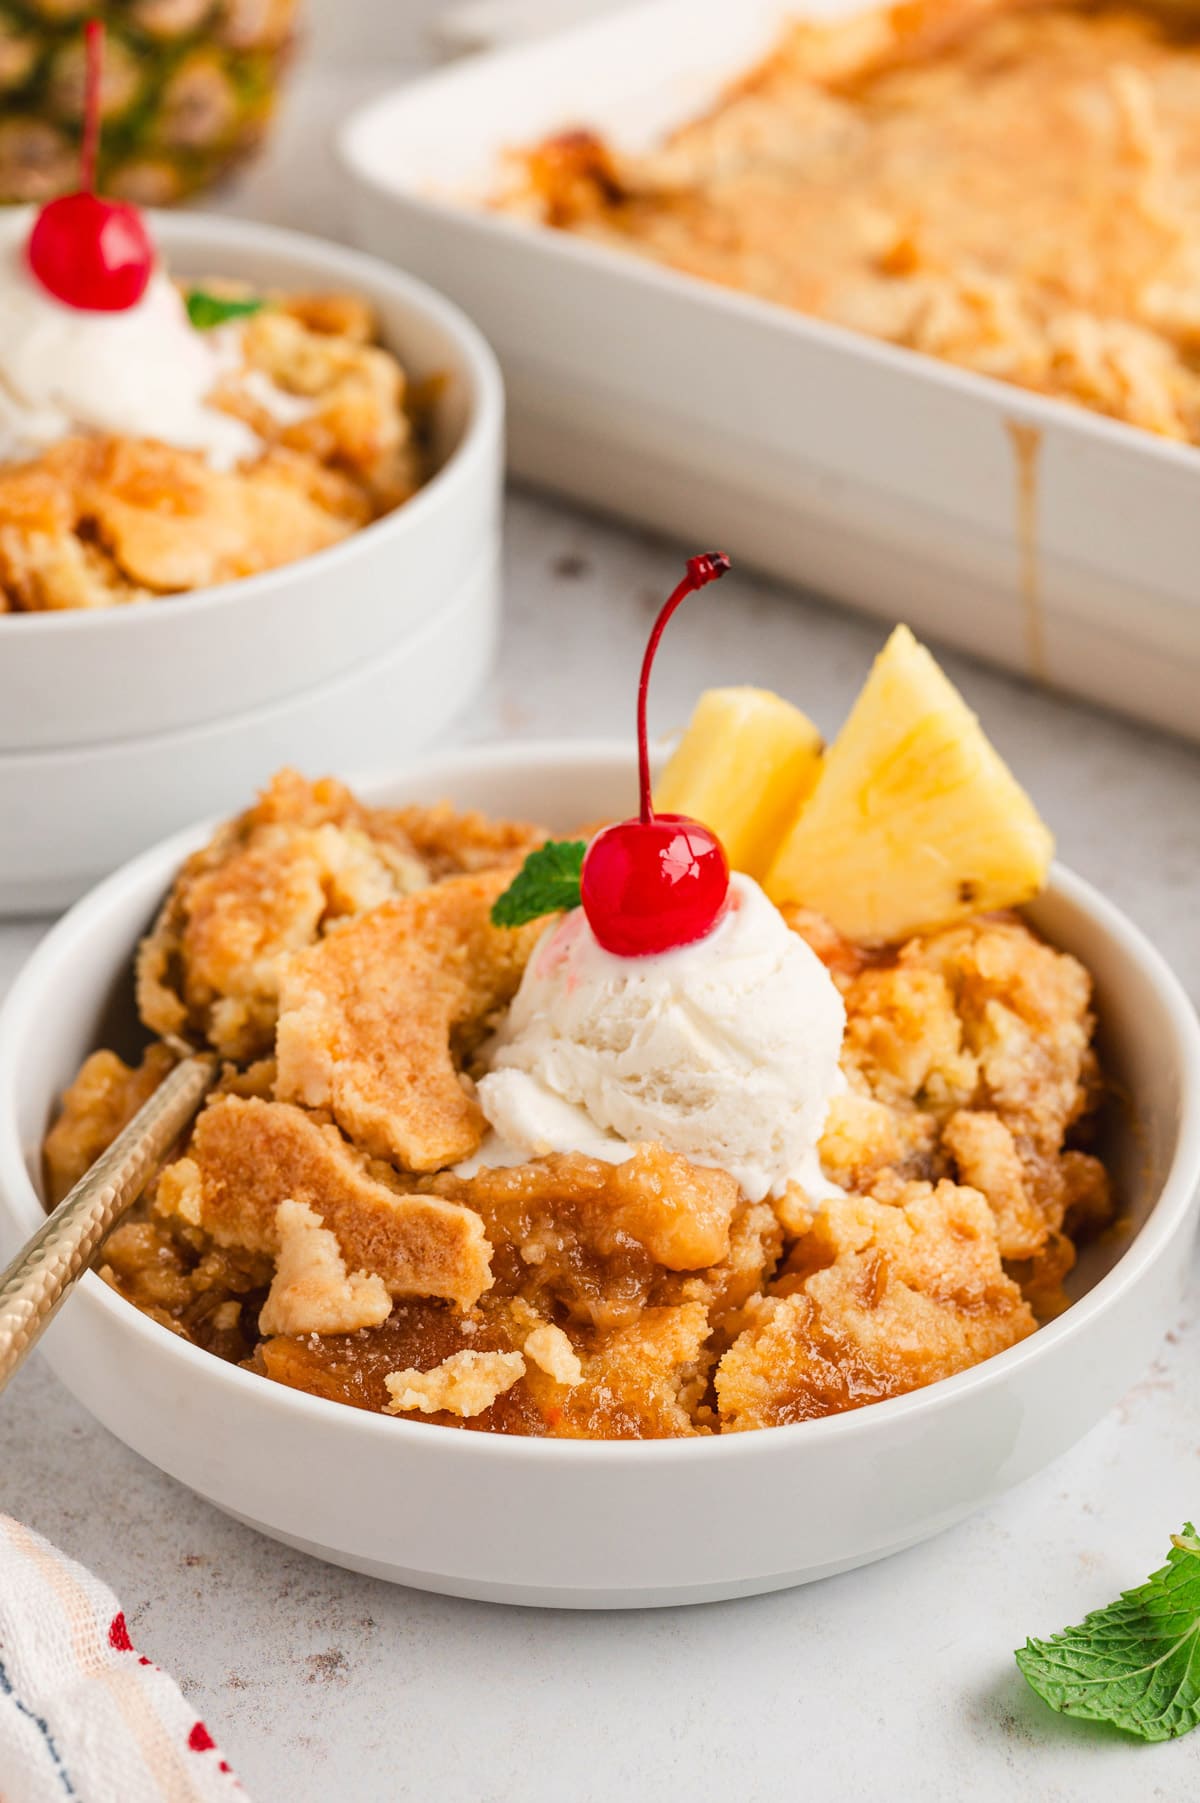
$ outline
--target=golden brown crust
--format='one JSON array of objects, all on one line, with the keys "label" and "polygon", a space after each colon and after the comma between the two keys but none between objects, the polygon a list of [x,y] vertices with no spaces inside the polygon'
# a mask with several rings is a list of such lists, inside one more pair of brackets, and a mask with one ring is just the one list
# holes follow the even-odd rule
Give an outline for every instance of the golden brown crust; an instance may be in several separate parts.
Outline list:
[{"label": "golden brown crust", "polygon": [[[1113,1215],[1105,1169],[1087,1147],[1103,1087],[1096,1064],[1088,973],[1012,915],[984,916],[882,953],[851,946],[810,913],[790,918],[824,959],[846,1003],[845,1091],[834,1100],[821,1149],[825,1166],[851,1193],[820,1206],[796,1184],[777,1200],[748,1204],[731,1177],[649,1144],[618,1165],[567,1154],[461,1175],[444,1168],[480,1138],[468,1071],[478,1041],[515,987],[539,928],[501,934],[488,915],[536,829],[436,808],[367,809],[340,785],[284,773],[181,872],[141,958],[140,1001],[152,1027],[208,1039],[231,1060],[180,1153],[104,1249],[103,1276],[157,1321],[219,1355],[314,1394],[470,1431],[603,1438],[690,1436],[810,1418],[905,1392],[995,1355],[1063,1306],[1077,1235],[1100,1231]],[[171,1060],[158,1046],[136,1072],[106,1052],[88,1060],[46,1144],[48,1174],[60,1190],[103,1148]]]},{"label": "golden brown crust", "polygon": [[738,1431],[804,1420],[857,1407],[920,1387],[992,1357],[1034,1330],[1035,1321],[1017,1286],[1003,1273],[990,1209],[978,1193],[943,1182],[936,1188],[912,1184],[891,1207],[858,1197],[830,1203],[795,1249],[771,1295],[757,1305],[758,1320],[742,1333],[720,1363],[715,1384],[723,1430]]},{"label": "golden brown crust", "polygon": [[156,1043],[148,1047],[139,1066],[131,1068],[113,1052],[102,1050],[91,1054],[63,1096],[61,1112],[46,1135],[43,1151],[48,1193],[52,1207],[61,1201],[137,1112],[176,1062],[170,1050]]},{"label": "golden brown crust", "polygon": [[[371,341],[377,333],[370,309],[352,297],[300,296],[270,305],[239,328],[242,360],[253,381],[226,380],[213,396],[213,404],[243,419],[262,440],[262,450],[233,470],[217,470],[201,454],[153,441],[113,436],[70,436],[25,463],[0,466],[0,612],[107,607],[186,591],[261,573],[328,547],[409,499],[423,480],[423,461],[407,403],[405,374],[392,354]],[[264,404],[252,381],[267,382],[301,405],[302,418]]]},{"label": "golden brown crust", "polygon": [[289,1200],[280,1203],[275,1214],[278,1248],[272,1284],[259,1318],[259,1330],[263,1335],[349,1332],[380,1325],[391,1313],[392,1299],[385,1283],[374,1273],[348,1271],[337,1239],[308,1204]]},{"label": "golden brown crust", "polygon": [[[1072,1141],[1102,1099],[1094,1056],[1090,977],[1076,959],[1047,945],[1014,916],[981,916],[961,926],[913,939],[893,955],[854,969],[836,956],[832,968],[848,1009],[843,1064],[850,1087],[833,1101],[821,1148],[826,1172],[849,1189],[888,1201],[899,1184],[950,1177],[983,1193],[995,1213],[1001,1256],[1025,1272],[1060,1231],[1070,1211],[1094,1231],[1112,1217],[1112,1203],[1104,1166]],[[1039,1314],[1048,1306],[1043,1262],[1034,1284]]]},{"label": "golden brown crust", "polygon": [[1192,173],[1200,145],[1200,26],[1192,9],[1108,0],[913,0],[831,22],[791,24],[770,56],[646,155],[626,155],[585,129],[555,135],[516,160],[494,205],[1013,384],[1068,400],[1176,440],[1200,442],[1199,326],[1195,274],[1200,252],[1200,206]]},{"label": "golden brown crust", "polygon": [[511,1000],[542,926],[536,922],[514,931],[495,927],[489,918],[492,905],[511,880],[511,870],[448,878],[417,893],[389,901],[327,933],[318,945],[283,962],[280,980],[276,1089],[280,1098],[327,1110],[358,1146],[407,1170],[432,1171],[466,1158],[479,1147],[485,1123],[479,1104],[464,1082],[462,1066],[489,1021]]},{"label": "golden brown crust", "polygon": [[251,808],[219,831],[212,842],[185,863],[138,958],[138,1002],[143,1021],[156,1034],[183,1033],[208,1042],[225,1057],[240,1061],[273,1054],[280,976],[287,955],[314,944],[332,924],[457,870],[513,864],[544,835],[532,826],[500,821],[485,832],[476,814],[457,816],[448,807],[393,809],[364,807],[343,785],[329,778],[311,782],[289,769],[278,773]]},{"label": "golden brown crust", "polygon": [[278,1211],[283,1202],[305,1203],[334,1235],[347,1268],[380,1276],[393,1296],[445,1296],[468,1308],[490,1284],[489,1246],[478,1214],[435,1197],[408,1193],[387,1167],[372,1165],[329,1124],[322,1124],[292,1105],[226,1096],[213,1101],[199,1116],[184,1157],[166,1168],[157,1182],[156,1208],[205,1231],[217,1245],[277,1255],[279,1248]]}]

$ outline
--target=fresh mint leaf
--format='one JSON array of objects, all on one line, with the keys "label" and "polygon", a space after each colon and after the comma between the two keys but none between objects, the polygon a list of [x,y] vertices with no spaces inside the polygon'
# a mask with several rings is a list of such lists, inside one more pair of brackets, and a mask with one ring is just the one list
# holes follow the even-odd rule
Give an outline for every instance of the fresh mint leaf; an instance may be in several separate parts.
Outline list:
[{"label": "fresh mint leaf", "polygon": [[1035,1692],[1054,1710],[1072,1716],[1108,1722],[1150,1743],[1181,1736],[1200,1724],[1200,1542],[1190,1521],[1181,1535],[1174,1535],[1166,1564],[1138,1588],[1124,1593],[1117,1601],[1086,1616],[1083,1622],[1042,1641],[1029,1640],[1015,1655],[1020,1670]]},{"label": "fresh mint leaf", "polygon": [[495,902],[491,911],[492,922],[499,927],[516,927],[549,914],[580,906],[582,865],[586,847],[586,841],[555,841],[551,840],[529,854],[511,885]]},{"label": "fresh mint leaf", "polygon": [[186,306],[191,325],[199,331],[209,330],[221,325],[232,319],[251,316],[261,310],[266,304],[261,298],[235,298],[218,296],[201,289],[193,289],[186,294]]}]

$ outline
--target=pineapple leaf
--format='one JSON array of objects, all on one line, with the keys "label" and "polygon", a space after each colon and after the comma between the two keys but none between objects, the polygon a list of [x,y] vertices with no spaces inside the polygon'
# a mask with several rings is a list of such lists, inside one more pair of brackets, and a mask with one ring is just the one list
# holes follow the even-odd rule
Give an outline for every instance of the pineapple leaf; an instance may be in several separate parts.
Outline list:
[{"label": "pineapple leaf", "polygon": [[1115,1602],[1086,1616],[1083,1622],[1042,1641],[1029,1640],[1014,1656],[1030,1687],[1054,1710],[1072,1716],[1108,1722],[1150,1743],[1184,1735],[1200,1723],[1200,1542],[1190,1521],[1181,1535],[1174,1535],[1166,1564],[1139,1587],[1123,1593]]},{"label": "pineapple leaf", "polygon": [[232,319],[251,316],[264,308],[266,302],[260,298],[236,298],[217,296],[201,289],[191,289],[186,296],[186,307],[191,324],[198,331],[210,330]]},{"label": "pineapple leaf", "polygon": [[495,926],[513,928],[549,914],[572,909],[580,905],[582,864],[586,848],[586,841],[555,841],[551,840],[529,854],[511,885],[493,904],[490,917]]}]

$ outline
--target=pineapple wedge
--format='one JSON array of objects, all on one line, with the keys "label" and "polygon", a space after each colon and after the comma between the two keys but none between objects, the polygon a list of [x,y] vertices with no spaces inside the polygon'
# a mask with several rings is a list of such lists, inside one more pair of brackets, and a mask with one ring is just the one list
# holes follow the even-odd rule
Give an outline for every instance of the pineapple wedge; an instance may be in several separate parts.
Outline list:
[{"label": "pineapple wedge", "polygon": [[821,766],[822,740],[817,728],[802,712],[770,691],[749,687],[710,689],[701,696],[685,734],[656,786],[655,805],[660,811],[686,814],[702,821],[720,837],[732,868],[761,879],[801,801],[812,789]]},{"label": "pineapple wedge", "polygon": [[897,627],[879,657],[843,729],[825,758],[819,782],[782,844],[764,883],[774,901],[802,903],[824,914],[843,934],[860,943],[891,943],[983,910],[1018,905],[1042,889],[1053,853],[1053,837],[966,705],[933,658],[905,626]]}]

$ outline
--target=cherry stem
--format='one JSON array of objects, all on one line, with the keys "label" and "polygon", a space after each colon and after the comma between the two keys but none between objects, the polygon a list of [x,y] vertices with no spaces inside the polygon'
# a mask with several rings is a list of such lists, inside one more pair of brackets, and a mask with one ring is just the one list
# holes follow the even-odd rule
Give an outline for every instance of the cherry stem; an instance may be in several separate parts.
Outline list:
[{"label": "cherry stem", "polygon": [[85,25],[85,51],[86,61],[83,130],[81,157],[81,178],[83,191],[95,193],[101,124],[104,24],[98,19],[92,18]]},{"label": "cherry stem", "polygon": [[642,663],[638,690],[637,723],[639,766],[640,818],[643,825],[651,823],[653,816],[647,725],[647,699],[651,670],[665,627],[684,598],[722,576],[731,566],[729,557],[723,551],[688,558],[685,576],[663,606],[652,629]]}]

